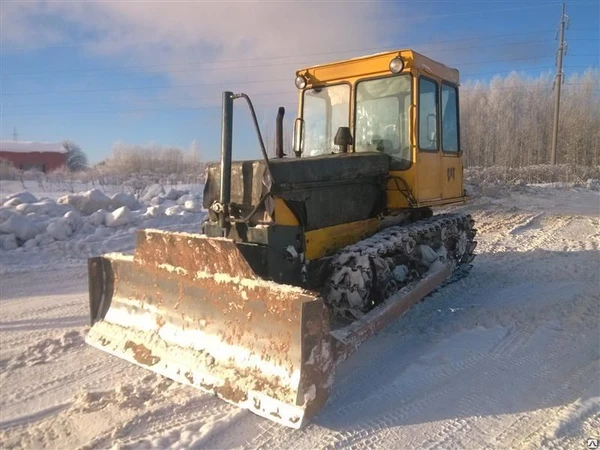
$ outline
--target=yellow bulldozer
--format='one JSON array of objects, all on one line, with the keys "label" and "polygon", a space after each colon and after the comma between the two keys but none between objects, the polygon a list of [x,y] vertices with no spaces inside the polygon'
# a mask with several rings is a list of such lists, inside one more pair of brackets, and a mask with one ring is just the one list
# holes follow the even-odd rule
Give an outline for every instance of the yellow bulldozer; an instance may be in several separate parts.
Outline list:
[{"label": "yellow bulldozer", "polygon": [[[333,384],[336,365],[347,358],[366,340],[439,287],[470,270],[476,244],[474,222],[468,214],[433,214],[431,207],[465,202],[459,127],[458,72],[411,50],[398,50],[297,70],[295,84],[299,91],[298,115],[293,128],[293,149],[282,148],[283,108],[278,109],[275,158],[267,155],[252,103],[247,95],[223,92],[221,162],[207,166],[203,203],[209,213],[200,234],[146,229],[138,230],[135,254],[108,254],[88,260],[90,310],[92,325],[86,341],[93,346],[185,384],[204,390],[274,421],[295,428],[301,427],[325,404]],[[262,158],[249,161],[232,161],[232,130],[233,104],[236,99],[246,99],[256,127]]]}]

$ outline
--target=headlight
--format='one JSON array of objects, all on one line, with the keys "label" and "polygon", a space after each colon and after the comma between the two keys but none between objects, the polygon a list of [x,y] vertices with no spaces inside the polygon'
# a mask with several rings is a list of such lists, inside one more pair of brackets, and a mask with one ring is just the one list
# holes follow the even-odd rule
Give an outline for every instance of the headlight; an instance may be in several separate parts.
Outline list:
[{"label": "headlight", "polygon": [[402,71],[404,67],[404,63],[401,57],[397,56],[390,61],[389,66],[390,71],[395,74],[399,73]]},{"label": "headlight", "polygon": [[306,87],[307,83],[305,76],[299,75],[295,78],[295,84],[298,89],[303,89]]}]

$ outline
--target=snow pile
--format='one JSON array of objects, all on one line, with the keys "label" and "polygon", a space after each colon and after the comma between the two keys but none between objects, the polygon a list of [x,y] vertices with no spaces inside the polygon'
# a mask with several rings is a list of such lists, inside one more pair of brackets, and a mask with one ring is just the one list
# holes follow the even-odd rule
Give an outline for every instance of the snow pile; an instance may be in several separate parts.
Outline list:
[{"label": "snow pile", "polygon": [[22,191],[8,196],[6,197],[4,206],[15,206],[22,203],[33,203],[38,200],[30,193],[26,191]]},{"label": "snow pile", "polygon": [[171,226],[182,222],[181,216],[186,216],[186,223],[199,222],[203,217],[201,197],[197,194],[190,194],[189,190],[165,189],[161,184],[149,186],[139,199],[132,194],[121,192],[109,197],[98,189],[64,195],[55,200],[48,198],[39,199],[28,191],[18,192],[4,197],[0,202],[0,249],[4,251],[27,250],[39,247],[47,247],[57,242],[92,242],[117,234],[127,235],[127,247],[136,228]]},{"label": "snow pile", "polygon": [[118,208],[124,206],[131,210],[137,210],[141,208],[141,204],[138,201],[133,195],[126,193],[116,193],[111,198],[111,203],[113,207]]},{"label": "snow pile", "polygon": [[28,217],[17,214],[13,214],[7,220],[0,224],[0,233],[5,234],[11,234],[22,241],[26,241],[35,237],[41,230],[39,225],[32,219]]},{"label": "snow pile", "polygon": [[93,189],[86,192],[74,194],[70,194],[62,197],[57,200],[57,204],[63,204],[70,205],[84,215],[89,215],[98,210],[103,209],[111,209],[112,205],[112,199],[105,195],[104,193],[97,189]]},{"label": "snow pile", "polygon": [[106,214],[105,218],[106,226],[111,227],[116,227],[129,224],[133,222],[134,218],[133,214],[127,206],[122,206],[113,212]]}]

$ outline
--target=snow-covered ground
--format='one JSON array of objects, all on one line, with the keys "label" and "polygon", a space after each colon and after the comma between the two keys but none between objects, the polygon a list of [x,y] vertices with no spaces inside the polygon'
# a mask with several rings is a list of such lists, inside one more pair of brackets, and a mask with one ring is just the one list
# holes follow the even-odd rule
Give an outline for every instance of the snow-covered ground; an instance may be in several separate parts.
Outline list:
[{"label": "snow-covered ground", "polygon": [[[109,228],[109,235],[89,243],[78,235],[46,245],[0,252],[1,282],[0,311],[0,448],[268,448],[460,449],[505,448],[586,448],[586,438],[600,438],[600,221],[600,197],[598,191],[566,186],[468,187],[477,196],[470,204],[453,209],[471,211],[479,228],[477,255],[471,275],[438,291],[371,340],[339,367],[330,401],[307,428],[297,431],[282,427],[211,396],[173,382],[86,345],[83,340],[88,328],[87,280],[85,258],[89,253],[133,246],[129,226]],[[184,219],[190,228],[198,225],[186,214],[165,225],[175,227]],[[143,220],[133,226],[153,224]]]}]

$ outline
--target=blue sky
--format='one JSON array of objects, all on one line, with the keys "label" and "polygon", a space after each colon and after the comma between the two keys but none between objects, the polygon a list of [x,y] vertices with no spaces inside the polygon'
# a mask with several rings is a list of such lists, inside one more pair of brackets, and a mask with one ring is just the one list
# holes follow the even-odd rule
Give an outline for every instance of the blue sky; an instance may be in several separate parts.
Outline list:
[{"label": "blue sky", "polygon": [[[277,104],[285,104],[289,120],[295,116],[296,90],[293,83],[295,68],[395,48],[413,48],[460,70],[462,83],[470,79],[488,80],[495,74],[505,75],[513,69],[534,76],[553,70],[560,2],[549,0],[533,1],[421,1],[321,2],[297,1],[291,2],[99,1],[2,1],[1,12],[1,138],[10,140],[15,126],[20,140],[51,141],[71,139],[80,144],[94,163],[108,156],[113,143],[144,144],[149,142],[186,149],[196,140],[204,160],[218,158],[220,134],[220,94],[224,90],[244,91],[253,98],[265,134],[273,134]],[[566,34],[569,50],[564,62],[566,75],[600,65],[599,1],[572,0],[566,3],[571,25]],[[240,102],[234,117],[234,150],[237,160],[259,157],[258,147],[246,109]]]}]

